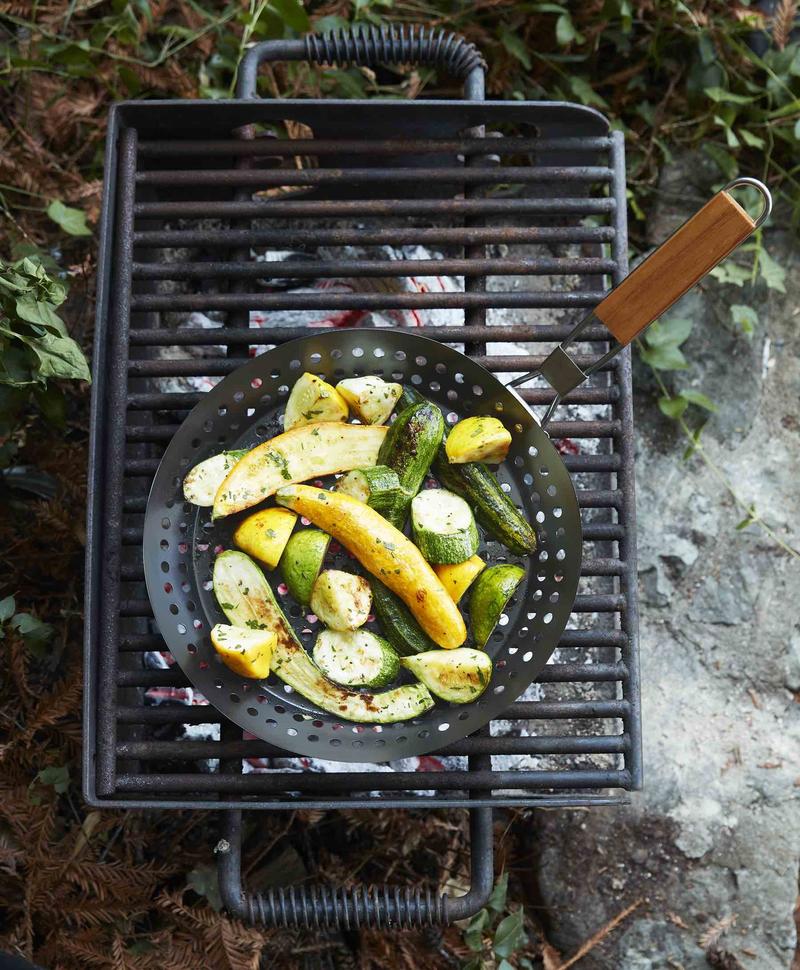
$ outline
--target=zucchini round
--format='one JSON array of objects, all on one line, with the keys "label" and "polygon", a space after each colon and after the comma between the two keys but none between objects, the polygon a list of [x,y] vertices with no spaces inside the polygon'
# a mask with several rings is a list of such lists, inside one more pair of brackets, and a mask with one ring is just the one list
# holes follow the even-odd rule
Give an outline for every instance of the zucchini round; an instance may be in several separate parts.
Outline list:
[{"label": "zucchini round", "polygon": [[207,459],[192,468],[185,478],[183,485],[183,491],[185,499],[195,505],[203,507],[211,507],[214,503],[214,498],[219,487],[233,467],[247,453],[246,449],[222,452]]},{"label": "zucchini round", "polygon": [[486,653],[480,650],[462,647],[451,651],[436,650],[404,658],[399,662],[410,671],[436,696],[448,702],[459,704],[469,703],[475,700],[484,692],[490,681],[492,672],[492,661]]},{"label": "zucchini round", "polygon": [[524,569],[515,565],[505,564],[488,567],[482,572],[472,586],[470,598],[470,615],[475,643],[479,647],[484,647],[498,622],[506,606],[525,575]]},{"label": "zucchini round", "polygon": [[346,686],[377,688],[387,686],[397,677],[400,666],[399,657],[388,641],[366,630],[343,632],[332,630],[325,630],[320,633],[315,643],[312,654],[314,660],[326,676],[336,683]]},{"label": "zucchini round", "polygon": [[289,539],[280,561],[280,570],[289,592],[294,599],[303,606],[309,606],[314,584],[321,570],[331,539],[329,535],[319,529],[307,528],[293,534]]},{"label": "zucchini round", "polygon": [[402,491],[382,514],[399,529],[404,528],[411,501],[421,487],[442,440],[444,432],[444,420],[440,410],[429,402],[423,401],[402,410],[391,426],[379,450],[377,464],[385,465],[397,474]]},{"label": "zucchini round", "polygon": [[311,596],[311,609],[325,625],[336,631],[354,631],[366,623],[370,613],[372,597],[369,583],[364,577],[338,570],[326,570],[320,574],[314,584]]},{"label": "zucchini round", "polygon": [[336,484],[336,491],[360,500],[382,514],[393,509],[398,502],[402,502],[403,495],[396,472],[384,465],[377,465],[373,467],[354,470],[343,476]]},{"label": "zucchini round", "polygon": [[428,562],[439,564],[463,563],[476,553],[479,543],[478,531],[470,508],[462,498],[444,489],[427,489],[416,495],[412,502],[411,513],[414,541]]},{"label": "zucchini round", "polygon": [[374,577],[370,580],[373,596],[373,608],[384,635],[390,642],[398,653],[404,656],[436,649],[437,645],[423,630],[403,601],[385,585]]}]

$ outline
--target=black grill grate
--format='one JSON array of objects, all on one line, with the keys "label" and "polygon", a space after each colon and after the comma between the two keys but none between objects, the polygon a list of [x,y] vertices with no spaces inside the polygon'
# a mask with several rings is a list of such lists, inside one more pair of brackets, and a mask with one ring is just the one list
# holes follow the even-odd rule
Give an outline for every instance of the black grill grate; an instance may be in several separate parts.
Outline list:
[{"label": "black grill grate", "polygon": [[[143,652],[162,649],[144,589],[140,541],[147,493],[162,451],[201,392],[164,390],[163,379],[222,376],[238,367],[250,346],[281,342],[304,334],[302,326],[260,331],[247,328],[248,310],[447,309],[466,324],[419,328],[425,336],[467,347],[468,354],[495,372],[520,373],[536,367],[550,348],[626,269],[625,181],[622,140],[591,110],[566,105],[445,102],[132,103],[115,108],[109,136],[97,322],[87,589],[85,794],[92,804],[146,807],[459,806],[498,804],[577,805],[618,801],[641,784],[640,723],[637,664],[630,367],[625,353],[567,397],[549,431],[566,442],[566,465],[575,475],[584,522],[583,577],[573,616],[576,625],[563,636],[558,657],[539,678],[543,697],[513,704],[503,723],[439,752],[465,760],[442,772],[242,773],[242,758],[281,756],[282,751],[223,723],[220,741],[173,739],[177,725],[221,722],[213,707],[147,706],[145,690],[186,684],[180,670],[145,670]],[[250,257],[250,247],[326,251],[322,259],[291,258],[271,272],[303,281],[320,277],[385,280],[396,276],[463,275],[466,293],[373,293],[365,283],[351,293],[265,291],[256,284],[268,271]],[[406,244],[430,246],[442,258],[398,261],[381,260],[379,246]],[[177,314],[226,310],[225,329],[173,328]],[[603,353],[606,332],[596,327],[582,335],[584,364]],[[531,387],[521,395],[538,406],[553,399],[548,390]],[[310,127],[316,137],[287,138],[286,122]],[[493,325],[493,312],[514,308],[514,321]],[[246,125],[262,125],[246,141],[231,135]],[[372,250],[354,259],[345,246]],[[207,355],[183,357],[188,347]],[[215,758],[214,771],[199,765]]]}]

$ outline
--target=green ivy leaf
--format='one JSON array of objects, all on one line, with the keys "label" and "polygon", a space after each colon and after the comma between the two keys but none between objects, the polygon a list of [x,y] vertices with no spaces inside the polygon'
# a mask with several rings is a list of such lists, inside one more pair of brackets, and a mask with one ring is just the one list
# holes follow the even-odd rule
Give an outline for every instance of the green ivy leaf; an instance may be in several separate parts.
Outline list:
[{"label": "green ivy leaf", "polygon": [[187,877],[187,887],[193,890],[197,894],[206,898],[210,906],[218,913],[222,908],[222,902],[219,887],[217,867],[207,864],[202,864],[190,871]]},{"label": "green ivy leaf", "polygon": [[69,773],[69,769],[67,765],[60,766],[50,766],[41,770],[36,776],[35,781],[45,785],[49,785],[54,788],[55,792],[61,794],[67,791],[70,777]]},{"label": "green ivy leaf", "polygon": [[[12,617],[16,609],[16,604],[14,596],[10,595],[1,600],[0,601],[0,623],[3,623]],[[0,628],[0,638],[4,635]]]},{"label": "green ivy leaf", "polygon": [[502,959],[499,964],[497,964],[496,970],[514,970],[513,966],[506,959]]},{"label": "green ivy leaf", "polygon": [[676,420],[681,417],[688,407],[690,403],[680,396],[672,398],[663,396],[658,399],[658,405],[661,412],[667,417],[671,419]]},{"label": "green ivy leaf", "polygon": [[555,28],[557,41],[560,45],[564,46],[574,41],[578,43],[582,43],[584,39],[583,35],[578,32],[575,27],[569,12],[565,11],[557,19]]},{"label": "green ivy leaf", "polygon": [[527,49],[521,37],[506,27],[501,27],[499,34],[500,39],[507,52],[521,62],[526,69],[531,69],[532,63]]},{"label": "green ivy leaf", "polygon": [[746,145],[754,148],[763,149],[767,143],[761,137],[754,134],[746,129],[739,129],[739,135]]},{"label": "green ivy leaf", "polygon": [[645,347],[641,348],[640,355],[644,362],[656,370],[665,370],[669,371],[686,369],[688,365],[684,356],[677,345],[665,345],[667,346]]},{"label": "green ivy leaf", "polygon": [[657,321],[649,327],[644,336],[645,342],[651,347],[667,347],[672,346],[679,347],[690,335],[693,325],[693,320],[686,318],[668,317]]},{"label": "green ivy leaf", "polygon": [[55,199],[47,208],[47,215],[66,232],[73,236],[92,236],[92,230],[86,225],[86,215],[82,210],[67,206]]},{"label": "green ivy leaf", "polygon": [[573,93],[580,100],[582,104],[602,108],[609,108],[607,102],[593,90],[587,80],[576,75],[571,75],[568,82]]},{"label": "green ivy leaf", "polygon": [[713,101],[717,103],[745,104],[749,104],[756,100],[756,97],[741,95],[715,86],[705,88],[704,93]]},{"label": "green ivy leaf", "polygon": [[489,910],[498,915],[505,909],[508,884],[508,873],[504,871],[498,878],[487,902],[487,906]]},{"label": "green ivy leaf", "polygon": [[50,624],[40,621],[30,613],[24,612],[15,614],[9,625],[20,634],[28,647],[43,647],[53,637],[53,628]]},{"label": "green ivy leaf", "polygon": [[710,275],[722,283],[734,285],[741,287],[750,281],[750,272],[745,268],[730,260],[723,262],[710,271]]},{"label": "green ivy leaf", "polygon": [[689,388],[685,389],[680,392],[680,398],[691,404],[695,405],[713,413],[718,411],[717,405],[706,395],[698,390]]},{"label": "green ivy leaf", "polygon": [[483,937],[491,922],[489,912],[485,909],[481,909],[470,921],[464,933],[464,941],[466,946],[474,952],[481,952],[483,949]]},{"label": "green ivy leaf", "polygon": [[298,33],[303,33],[309,31],[311,27],[310,21],[307,13],[302,3],[297,0],[271,0],[271,7],[275,10],[286,25]]},{"label": "green ivy leaf", "polygon": [[786,274],[785,269],[778,264],[762,246],[759,253],[758,262],[759,274],[769,288],[785,294],[786,290],[784,282]]},{"label": "green ivy leaf", "polygon": [[733,304],[730,307],[732,321],[736,326],[740,327],[747,336],[751,336],[759,323],[757,311],[752,307],[747,305]]},{"label": "green ivy leaf", "polygon": [[713,142],[705,141],[702,146],[703,151],[712,159],[726,178],[730,180],[734,179],[737,175],[739,170],[737,161],[729,152]]},{"label": "green ivy leaf", "polygon": [[493,945],[494,955],[503,958],[508,957],[516,950],[520,948],[525,944],[527,939],[524,929],[524,917],[522,908],[520,908],[502,920],[494,934]]}]

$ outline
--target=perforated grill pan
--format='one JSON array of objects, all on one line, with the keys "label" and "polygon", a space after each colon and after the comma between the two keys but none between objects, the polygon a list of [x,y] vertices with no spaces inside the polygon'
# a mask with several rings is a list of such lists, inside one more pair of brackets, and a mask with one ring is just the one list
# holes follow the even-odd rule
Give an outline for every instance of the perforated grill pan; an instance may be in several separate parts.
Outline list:
[{"label": "perforated grill pan", "polygon": [[[147,503],[143,551],[146,582],[157,625],[172,655],[197,690],[225,715],[256,737],[299,754],[349,761],[382,761],[422,754],[462,738],[496,717],[524,691],[545,665],[565,628],[576,592],[580,569],[581,530],[578,506],[571,480],[554,446],[517,395],[479,365],[455,350],[409,332],[378,329],[326,332],[289,342],[253,359],[223,380],[194,408],[168,446],[155,477]],[[449,424],[468,415],[491,414],[500,418],[512,434],[512,447],[497,477],[537,531],[538,550],[524,561],[484,535],[479,553],[488,563],[518,562],[527,573],[486,648],[495,664],[487,693],[469,706],[442,702],[413,722],[377,726],[355,724],[321,711],[273,675],[263,681],[243,680],[220,662],[209,640],[210,627],[226,620],[214,597],[211,580],[215,554],[232,546],[232,532],[241,515],[211,523],[211,510],[186,503],[181,490],[188,469],[221,450],[250,448],[282,432],[284,407],[291,387],[305,370],[331,381],[372,374],[411,385],[441,407]],[[277,570],[266,575],[302,643],[310,650],[321,625],[291,600]],[[353,571],[354,561],[342,550],[331,555],[325,565]]]}]

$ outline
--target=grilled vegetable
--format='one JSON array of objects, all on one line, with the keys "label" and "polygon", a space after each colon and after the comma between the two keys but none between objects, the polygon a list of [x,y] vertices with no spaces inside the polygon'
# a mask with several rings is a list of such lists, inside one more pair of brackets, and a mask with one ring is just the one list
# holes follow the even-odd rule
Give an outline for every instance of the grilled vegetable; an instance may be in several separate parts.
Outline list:
[{"label": "grilled vegetable", "polygon": [[387,421],[402,393],[402,386],[396,383],[388,383],[378,376],[367,376],[342,380],[337,384],[336,389],[358,419],[367,424],[374,425],[382,425]]},{"label": "grilled vegetable", "polygon": [[422,629],[404,602],[379,580],[372,576],[370,583],[373,595],[373,609],[380,623],[383,633],[400,655],[407,655],[435,649],[437,645]]},{"label": "grilled vegetable", "polygon": [[214,497],[220,485],[234,466],[247,452],[246,450],[235,450],[222,452],[198,464],[186,475],[183,485],[184,498],[193,504],[204,507],[211,507],[214,503]]},{"label": "grilled vegetable", "polygon": [[235,465],[219,487],[214,500],[213,518],[219,518],[250,507],[273,495],[281,486],[339,472],[375,465],[387,428],[345,424],[317,423],[297,428],[276,437],[251,450]]},{"label": "grilled vegetable", "polygon": [[392,510],[403,497],[398,477],[394,471],[383,465],[377,465],[371,468],[359,469],[347,473],[337,482],[336,491],[346,494],[363,502],[383,514]]},{"label": "grilled vegetable", "polygon": [[270,630],[276,634],[276,643],[272,654],[271,670],[301,695],[319,707],[341,718],[364,723],[387,723],[412,719],[430,709],[435,702],[423,684],[406,685],[383,693],[363,693],[342,688],[328,680],[303,648],[279,606],[260,568],[242,552],[225,551],[216,558],[213,576],[214,592],[230,623],[238,627]]},{"label": "grilled vegetable", "polygon": [[492,672],[492,662],[486,652],[464,647],[449,651],[437,650],[402,658],[400,663],[408,669],[436,696],[448,702],[460,704],[469,703],[477,699],[485,690],[489,683]]},{"label": "grilled vegetable", "polygon": [[453,493],[443,489],[429,489],[419,493],[412,501],[411,513],[414,541],[427,560],[432,563],[460,563],[470,558],[478,550],[479,536],[471,510],[465,501]]},{"label": "grilled vegetable", "polygon": [[306,607],[310,604],[313,586],[320,572],[330,541],[330,536],[320,530],[308,528],[295,533],[290,537],[280,561],[280,569],[290,594],[297,602]]},{"label": "grilled vegetable", "polygon": [[478,555],[474,555],[463,562],[455,564],[442,564],[434,566],[434,570],[447,591],[457,605],[465,592],[487,564]]},{"label": "grilled vegetable", "polygon": [[326,676],[335,682],[344,685],[376,688],[386,686],[396,678],[399,671],[400,663],[398,655],[386,640],[366,630],[347,632],[327,630],[320,633],[313,649],[313,659]]},{"label": "grilled vegetable", "polygon": [[294,428],[318,422],[346,422],[349,416],[347,403],[334,387],[315,375],[306,372],[295,383],[288,399],[284,417],[284,430],[288,431]]},{"label": "grilled vegetable", "polygon": [[[451,465],[447,458],[445,447],[443,444],[438,450],[433,463],[433,470],[442,485],[465,499],[473,510],[479,522],[491,536],[505,545],[509,550],[520,555],[528,555],[535,551],[537,545],[535,532],[500,486],[496,478],[483,463],[471,463]],[[414,389],[406,386],[401,402],[404,407],[425,401]]]},{"label": "grilled vegetable", "polygon": [[372,575],[376,576],[405,602],[423,629],[440,647],[453,648],[461,645],[466,637],[466,630],[462,617],[436,575],[415,546],[397,529],[378,513],[349,496],[304,485],[293,485],[279,490],[275,497],[278,503],[306,517],[313,523],[328,532],[350,551]]},{"label": "grilled vegetable", "polygon": [[431,463],[441,442],[445,424],[440,410],[426,401],[402,410],[392,425],[379,451],[378,463],[386,465],[397,474],[403,493],[384,512],[387,519],[400,529],[404,527],[411,501],[419,490],[428,472]]},{"label": "grilled vegetable", "polygon": [[285,509],[271,507],[251,514],[239,524],[233,534],[235,544],[243,551],[252,557],[264,563],[268,568],[273,569],[277,566],[296,523],[297,516]]},{"label": "grilled vegetable", "polygon": [[477,645],[482,648],[487,642],[498,622],[506,606],[525,575],[524,569],[515,565],[497,565],[485,568],[472,586],[470,598],[470,613],[474,638]]},{"label": "grilled vegetable", "polygon": [[266,678],[269,674],[272,654],[277,642],[277,636],[272,630],[249,629],[217,623],[211,630],[210,637],[212,644],[226,666],[242,677],[258,679]]},{"label": "grilled vegetable", "polygon": [[479,461],[494,464],[504,461],[512,441],[511,435],[497,417],[473,416],[458,422],[453,428],[446,440],[446,453],[450,463],[454,464]]},{"label": "grilled vegetable", "polygon": [[314,584],[311,596],[311,609],[325,625],[336,631],[352,631],[362,626],[368,619],[371,606],[371,591],[368,581],[360,576],[337,570],[326,570],[319,575]]}]

